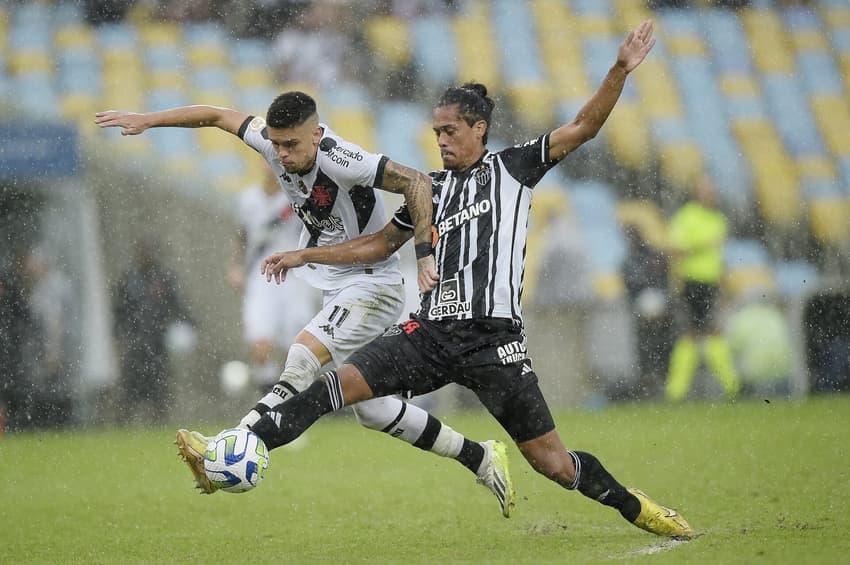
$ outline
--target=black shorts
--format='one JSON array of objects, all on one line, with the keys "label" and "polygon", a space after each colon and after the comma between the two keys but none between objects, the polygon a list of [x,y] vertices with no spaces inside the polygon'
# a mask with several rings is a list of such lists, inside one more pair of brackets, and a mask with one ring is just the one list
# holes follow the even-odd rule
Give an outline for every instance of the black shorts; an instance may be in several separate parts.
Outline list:
[{"label": "black shorts", "polygon": [[493,318],[473,320],[432,321],[415,317],[388,329],[385,333],[350,356],[345,362],[358,368],[376,397],[394,394],[420,395],[436,390],[450,383],[457,383],[474,391],[482,403],[517,443],[539,437],[555,429],[552,416],[538,385],[538,379],[527,356],[523,331],[510,320]]},{"label": "black shorts", "polygon": [[690,327],[699,332],[711,330],[713,326],[713,313],[719,292],[719,287],[715,285],[691,281],[685,283],[683,291],[683,297],[688,307],[688,312],[689,318],[688,322]]}]

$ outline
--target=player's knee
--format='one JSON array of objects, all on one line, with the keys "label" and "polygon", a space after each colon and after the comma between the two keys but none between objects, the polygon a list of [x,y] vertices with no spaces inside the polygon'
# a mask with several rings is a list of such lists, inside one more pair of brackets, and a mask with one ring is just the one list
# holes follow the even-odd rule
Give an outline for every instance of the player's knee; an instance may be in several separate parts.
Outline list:
[{"label": "player's knee", "polygon": [[353,405],[353,409],[359,423],[365,427],[373,430],[382,431],[390,427],[400,419],[404,412],[404,405],[402,401],[392,397],[382,397],[367,400]]}]

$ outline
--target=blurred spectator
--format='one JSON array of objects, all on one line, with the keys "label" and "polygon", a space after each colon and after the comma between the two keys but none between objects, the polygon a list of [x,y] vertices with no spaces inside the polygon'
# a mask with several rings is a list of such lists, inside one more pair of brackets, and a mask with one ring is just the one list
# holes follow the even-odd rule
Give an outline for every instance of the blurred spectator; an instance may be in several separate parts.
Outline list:
[{"label": "blurred spectator", "polygon": [[671,355],[665,393],[668,400],[681,401],[689,394],[703,352],[705,360],[720,383],[727,397],[733,398],[739,393],[740,383],[728,343],[718,330],[715,318],[724,266],[723,248],[727,233],[727,220],[717,207],[714,186],[705,176],[694,186],[693,199],[678,210],[670,219],[668,240],[674,260],[674,274],[680,284],[680,297],[687,319],[685,333],[676,341]]},{"label": "blurred spectator", "polygon": [[633,396],[640,398],[651,398],[660,393],[669,361],[673,338],[673,317],[670,305],[669,267],[666,255],[651,245],[637,226],[629,225],[625,230],[629,248],[621,269],[633,316],[634,330],[637,345],[638,375]]},{"label": "blurred spectator", "polygon": [[70,381],[71,355],[74,345],[74,335],[72,321],[74,314],[74,301],[73,290],[65,273],[56,266],[57,262],[48,257],[43,247],[36,247],[27,258],[25,268],[25,280],[29,307],[32,318],[32,347],[27,349],[32,361],[32,377],[35,389],[33,401],[40,425],[56,427],[68,424],[72,420],[73,400],[73,385]]},{"label": "blurred spectator", "polygon": [[302,16],[288,22],[289,26],[280,32],[273,45],[275,61],[278,65],[279,79],[286,83],[307,83],[321,90],[331,90],[347,80],[356,78],[362,82],[366,81],[365,76],[358,76],[362,66],[362,48],[351,31],[358,28],[351,22],[355,9],[346,3],[335,0],[315,0],[307,5]]},{"label": "blurred spectator", "polygon": [[267,282],[259,269],[262,259],[273,252],[298,248],[300,235],[303,225],[294,212],[272,169],[266,166],[263,182],[245,189],[239,196],[238,203],[240,231],[228,271],[228,279],[234,289],[243,293],[242,317],[244,337],[249,346],[254,384],[265,391],[277,382],[283,365],[277,353],[288,351],[298,333],[311,319],[319,304],[317,292],[297,276],[288,277],[283,286]]},{"label": "blurred spectator", "polygon": [[21,274],[15,267],[21,264],[16,261],[9,266],[0,265],[0,421],[5,421],[5,428],[11,430],[20,430],[31,426],[35,415],[32,410],[33,388],[25,363],[25,349],[24,344],[28,343],[31,332],[32,322]]},{"label": "blurred spectator", "polygon": [[167,335],[174,324],[180,322],[191,323],[189,312],[179,291],[176,277],[159,262],[157,245],[152,242],[142,240],[137,246],[133,263],[123,274],[113,289],[113,305],[116,335],[119,340],[123,399],[122,408],[122,419],[129,423],[142,407],[148,407],[148,415],[156,422],[163,422],[169,414],[169,390],[171,377],[169,363]]},{"label": "blurred spectator", "polygon": [[93,25],[98,25],[106,23],[113,23],[123,21],[129,10],[136,2],[135,0],[84,0],[84,11],[86,20]]},{"label": "blurred spectator", "polygon": [[784,315],[766,291],[749,292],[744,298],[741,306],[728,320],[727,334],[732,352],[742,381],[742,394],[762,397],[787,396],[791,393],[792,353],[792,341],[787,322]]}]

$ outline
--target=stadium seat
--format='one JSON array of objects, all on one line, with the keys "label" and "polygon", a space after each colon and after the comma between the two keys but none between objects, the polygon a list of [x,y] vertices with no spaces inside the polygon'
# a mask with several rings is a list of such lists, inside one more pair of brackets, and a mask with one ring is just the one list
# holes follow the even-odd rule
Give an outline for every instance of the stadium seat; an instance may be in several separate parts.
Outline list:
[{"label": "stadium seat", "polygon": [[752,239],[729,238],[724,247],[724,260],[726,268],[726,274],[724,278],[724,287],[733,298],[745,295],[752,291],[767,291],[776,288],[769,255],[762,242]]},{"label": "stadium seat", "polygon": [[663,213],[656,203],[642,198],[633,200],[622,200],[618,202],[616,212],[619,223],[624,226],[635,226],[649,243],[659,249],[664,249],[666,245],[666,221]]},{"label": "stadium seat", "polygon": [[777,72],[782,73],[791,73],[794,69],[794,60],[786,40],[787,34],[782,21],[775,10],[750,8],[743,11],[741,18],[750,44],[755,66],[761,73]]},{"label": "stadium seat", "polygon": [[375,138],[375,129],[371,113],[367,112],[365,109],[351,108],[340,108],[336,109],[332,109],[329,114],[328,122],[337,134],[350,141],[359,145],[368,151],[374,152],[378,150]]},{"label": "stadium seat", "polygon": [[457,51],[455,44],[454,37],[445,31],[451,27],[449,18],[438,14],[434,14],[415,19],[411,24],[412,57],[415,66],[426,84],[434,88],[443,88],[455,82],[458,78],[456,55]]},{"label": "stadium seat", "polygon": [[398,16],[390,15],[377,15],[369,18],[365,25],[364,33],[367,43],[374,58],[379,62],[382,67],[389,69],[398,69],[403,67],[411,61],[411,43],[409,29],[406,21]]},{"label": "stadium seat", "polygon": [[820,275],[816,267],[810,263],[804,260],[790,260],[788,261],[777,261],[773,266],[776,287],[782,298],[789,299],[795,299],[817,290],[819,283]]},{"label": "stadium seat", "polygon": [[421,170],[425,168],[422,156],[419,150],[420,137],[423,124],[428,123],[428,117],[420,106],[413,103],[401,102],[386,102],[377,109],[376,120],[377,146],[386,149],[388,156],[395,161]]},{"label": "stadium seat", "polygon": [[490,17],[489,3],[478,0],[471,0],[467,4],[467,10],[453,19],[452,25],[454,40],[457,49],[455,56],[458,66],[457,74],[464,81],[474,79],[484,84],[492,91],[498,91],[500,84],[499,61],[500,51],[495,39]]},{"label": "stadium seat", "polygon": [[616,214],[616,198],[613,188],[605,183],[594,181],[569,181],[568,186],[576,216],[588,248],[588,253],[594,273],[604,273],[617,272],[626,254],[626,242]]}]

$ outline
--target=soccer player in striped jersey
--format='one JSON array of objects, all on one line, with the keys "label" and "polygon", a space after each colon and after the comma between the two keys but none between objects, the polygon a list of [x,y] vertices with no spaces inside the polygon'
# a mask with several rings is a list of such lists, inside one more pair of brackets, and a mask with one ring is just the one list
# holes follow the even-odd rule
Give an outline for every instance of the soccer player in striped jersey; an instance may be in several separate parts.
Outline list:
[{"label": "soccer player in striped jersey", "polygon": [[[565,487],[617,509],[626,520],[654,534],[690,539],[694,532],[679,514],[654,502],[641,491],[623,487],[592,454],[564,448],[526,352],[521,303],[528,216],[534,186],[557,162],[598,133],[618,100],[628,74],[640,64],[654,44],[651,21],[646,21],[627,36],[602,84],[573,121],[524,144],[493,153],[485,148],[494,104],[483,85],[475,83],[447,89],[433,112],[433,126],[445,170],[433,173],[435,242],[415,244],[417,256],[435,253],[439,281],[431,291],[423,293],[421,310],[409,320],[396,326],[351,356],[343,365],[251,426],[271,449],[291,441],[324,414],[372,397],[405,391],[419,395],[453,382],[470,388],[515,441],[519,449],[535,470]],[[288,270],[311,261],[332,264],[373,261],[389,255],[411,238],[413,225],[409,212],[402,208],[382,231],[341,245],[272,254],[263,261],[267,278],[283,279]]]},{"label": "soccer player in striped jersey", "polygon": [[[379,231],[388,219],[375,188],[403,194],[412,219],[416,242],[430,248],[432,208],[431,179],[426,175],[392,161],[384,155],[371,153],[335,134],[328,125],[320,122],[314,99],[302,92],[286,92],[277,97],[268,108],[266,119],[225,108],[210,106],[190,106],[143,114],[113,111],[98,112],[95,121],[101,127],[121,127],[123,135],[137,135],[152,127],[216,127],[236,135],[268,161],[303,225],[300,244],[304,248],[320,248]],[[249,429],[264,415],[272,411],[313,382],[325,364],[338,365],[361,346],[371,341],[400,319],[404,303],[404,288],[397,255],[393,253],[358,265],[305,264],[298,275],[323,292],[323,308],[296,337],[289,350],[280,380],[239,423]],[[503,515],[508,518],[514,503],[505,446],[498,441],[473,442],[418,407],[391,396],[371,399],[352,407],[361,424],[436,454],[456,459],[477,476],[477,480],[496,494]],[[203,455],[208,439],[199,433],[180,430],[177,435],[178,450],[195,477],[197,487],[208,494],[216,490],[203,471]],[[430,252],[417,258],[419,290],[428,292],[437,280],[434,259]]]}]

